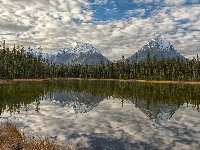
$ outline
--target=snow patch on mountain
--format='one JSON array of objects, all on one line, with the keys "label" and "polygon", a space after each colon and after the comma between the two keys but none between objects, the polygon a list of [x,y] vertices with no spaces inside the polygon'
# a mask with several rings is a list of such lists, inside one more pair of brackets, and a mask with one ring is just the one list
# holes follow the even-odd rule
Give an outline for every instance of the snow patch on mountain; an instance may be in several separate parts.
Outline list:
[{"label": "snow patch on mountain", "polygon": [[147,48],[152,49],[150,48],[155,48],[155,51],[171,51],[169,50],[173,48],[173,47],[169,40],[166,39],[160,36],[156,37],[158,38],[152,39],[145,44],[141,49],[140,51],[145,51]]},{"label": "snow patch on mountain", "polygon": [[85,53],[96,53],[100,54],[100,52],[90,44],[89,43],[77,42],[77,44],[75,48],[74,47],[74,51],[76,54]]},{"label": "snow patch on mountain", "polygon": [[159,50],[162,50],[160,51],[164,50],[168,50],[168,52],[171,45],[172,47],[172,45],[169,40],[166,39],[161,37],[162,36],[158,36],[155,41],[154,38],[152,41],[158,42],[157,43],[159,46]]},{"label": "snow patch on mountain", "polygon": [[60,49],[56,52],[51,54],[53,54],[54,55],[66,53],[70,53],[75,54],[75,51],[71,50],[72,49],[66,48],[65,47]]},{"label": "snow patch on mountain", "polygon": [[41,53],[33,49],[29,48],[23,52],[25,53],[23,54],[27,54],[25,55],[29,54],[33,55],[35,57],[39,56],[40,54]]},{"label": "snow patch on mountain", "polygon": [[160,60],[164,58],[166,59],[169,58],[175,58],[179,57],[184,60],[186,60],[186,58],[184,57],[175,49],[174,48],[170,42],[170,41],[160,36],[159,36],[154,39],[152,39],[145,44],[138,52],[131,56],[132,57],[127,58],[127,60],[132,61],[138,61],[143,60],[143,61],[147,59],[147,55],[148,53],[150,54],[150,58],[154,58],[152,57],[157,56],[157,59]]},{"label": "snow patch on mountain", "polygon": [[77,42],[75,48],[73,49],[66,48],[64,47],[55,52],[51,53],[40,53],[32,49],[28,49],[24,52],[25,54],[29,53],[34,56],[39,57],[37,56],[42,55],[42,58],[44,58],[48,60],[53,63],[59,64],[61,63],[65,64],[69,63],[74,64],[86,64],[99,63],[102,61],[106,62],[109,60],[104,56],[95,48],[90,44],[89,43]]},{"label": "snow patch on mountain", "polygon": [[[95,53],[100,54],[100,52],[90,44],[89,43],[77,42],[77,44],[75,48],[73,49],[66,48],[64,47],[55,52],[49,53],[43,53],[43,56],[50,55],[55,55],[67,53],[76,54],[86,53],[84,54],[91,53]],[[37,56],[41,53],[37,51],[29,48],[30,49],[28,49],[24,52],[25,54],[29,53],[35,56]]]}]

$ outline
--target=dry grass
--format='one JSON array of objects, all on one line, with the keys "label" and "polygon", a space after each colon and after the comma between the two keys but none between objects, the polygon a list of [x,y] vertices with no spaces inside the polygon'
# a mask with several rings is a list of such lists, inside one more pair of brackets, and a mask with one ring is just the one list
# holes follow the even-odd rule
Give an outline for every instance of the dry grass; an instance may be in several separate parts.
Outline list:
[{"label": "dry grass", "polygon": [[15,125],[10,122],[5,122],[7,123],[1,123],[0,130],[0,150],[74,150],[76,149],[71,147],[65,146],[61,146],[56,143],[53,141],[46,139],[34,139],[26,140],[24,135],[23,134]]},{"label": "dry grass", "polygon": [[94,80],[109,81],[113,81],[130,82],[140,82],[157,83],[164,83],[181,84],[200,84],[200,82],[199,81],[195,82],[189,81],[174,81],[160,80],[162,81],[154,80],[144,80],[128,79],[127,80],[121,79],[107,79],[99,78],[101,79],[93,78],[45,78],[43,79],[40,78],[36,79],[19,79],[5,80],[1,80],[0,78],[0,84],[8,84],[18,82],[24,82],[22,81],[26,82],[33,81],[39,82],[46,81],[63,80]]}]

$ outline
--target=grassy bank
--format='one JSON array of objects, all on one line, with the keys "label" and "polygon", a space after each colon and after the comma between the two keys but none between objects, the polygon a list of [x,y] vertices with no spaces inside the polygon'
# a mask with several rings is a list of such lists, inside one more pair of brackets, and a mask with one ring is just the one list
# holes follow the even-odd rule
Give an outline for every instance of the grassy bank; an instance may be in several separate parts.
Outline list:
[{"label": "grassy bank", "polygon": [[33,138],[29,140],[26,139],[24,135],[15,125],[10,122],[5,122],[7,123],[1,123],[0,130],[0,148],[3,150],[74,150],[76,149],[68,146],[61,146],[56,143],[53,141],[46,139],[41,139],[39,138],[35,139]]},{"label": "grassy bank", "polygon": [[170,84],[168,83],[177,84],[200,84],[200,82],[196,82],[184,81],[175,81],[159,80],[144,80],[128,79],[127,80],[121,79],[107,79],[99,78],[101,79],[97,78],[41,78],[37,79],[19,79],[5,80],[1,80],[0,78],[0,84],[8,84],[18,82],[22,82],[26,81],[24,82],[34,81],[39,82],[43,81],[60,80],[91,80],[91,81],[93,80],[112,81],[129,82],[139,82],[156,83],[166,83]]}]

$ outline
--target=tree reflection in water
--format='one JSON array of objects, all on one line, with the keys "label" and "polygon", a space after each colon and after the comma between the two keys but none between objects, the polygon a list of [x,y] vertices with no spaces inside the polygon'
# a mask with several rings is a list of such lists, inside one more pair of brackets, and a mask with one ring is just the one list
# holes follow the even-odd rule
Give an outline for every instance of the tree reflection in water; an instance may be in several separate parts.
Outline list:
[{"label": "tree reflection in water", "polygon": [[138,108],[147,116],[154,121],[158,123],[163,123],[170,119],[175,112],[185,103],[188,104],[192,104],[199,112],[200,96],[200,85],[173,84],[164,84],[142,83],[125,82],[107,81],[91,81],[83,80],[79,81],[73,80],[67,80],[63,81],[62,80],[58,81],[30,82],[23,82],[7,85],[1,85],[0,88],[1,92],[0,97],[0,113],[7,111],[11,113],[20,113],[21,107],[27,111],[33,103],[36,111],[40,111],[40,101],[45,99],[49,100],[62,107],[73,107],[75,113],[87,113],[95,107],[102,101],[107,98],[108,99],[111,97],[121,99],[122,106],[124,101],[131,101]]}]

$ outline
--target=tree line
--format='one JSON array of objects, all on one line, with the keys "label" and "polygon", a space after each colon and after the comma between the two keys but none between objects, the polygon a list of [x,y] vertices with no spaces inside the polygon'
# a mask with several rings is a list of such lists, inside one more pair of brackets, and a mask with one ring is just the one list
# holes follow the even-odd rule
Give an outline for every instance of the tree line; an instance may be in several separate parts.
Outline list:
[{"label": "tree line", "polygon": [[36,57],[28,53],[24,53],[25,49],[24,49],[23,45],[14,45],[12,49],[6,47],[4,40],[2,45],[0,48],[0,79],[27,78],[88,78],[121,79],[130,79],[153,80],[162,80],[185,81],[200,81],[200,61],[198,56],[190,60],[189,59],[183,60],[180,57],[174,58],[163,59],[158,61],[157,57],[151,58],[149,57],[149,53],[147,53],[147,60],[143,61],[136,61],[130,62],[124,59],[122,55],[122,59],[112,62],[110,61],[106,62],[102,62],[98,64],[85,65],[79,64],[57,64],[53,63],[48,60],[42,58],[42,54]]}]

